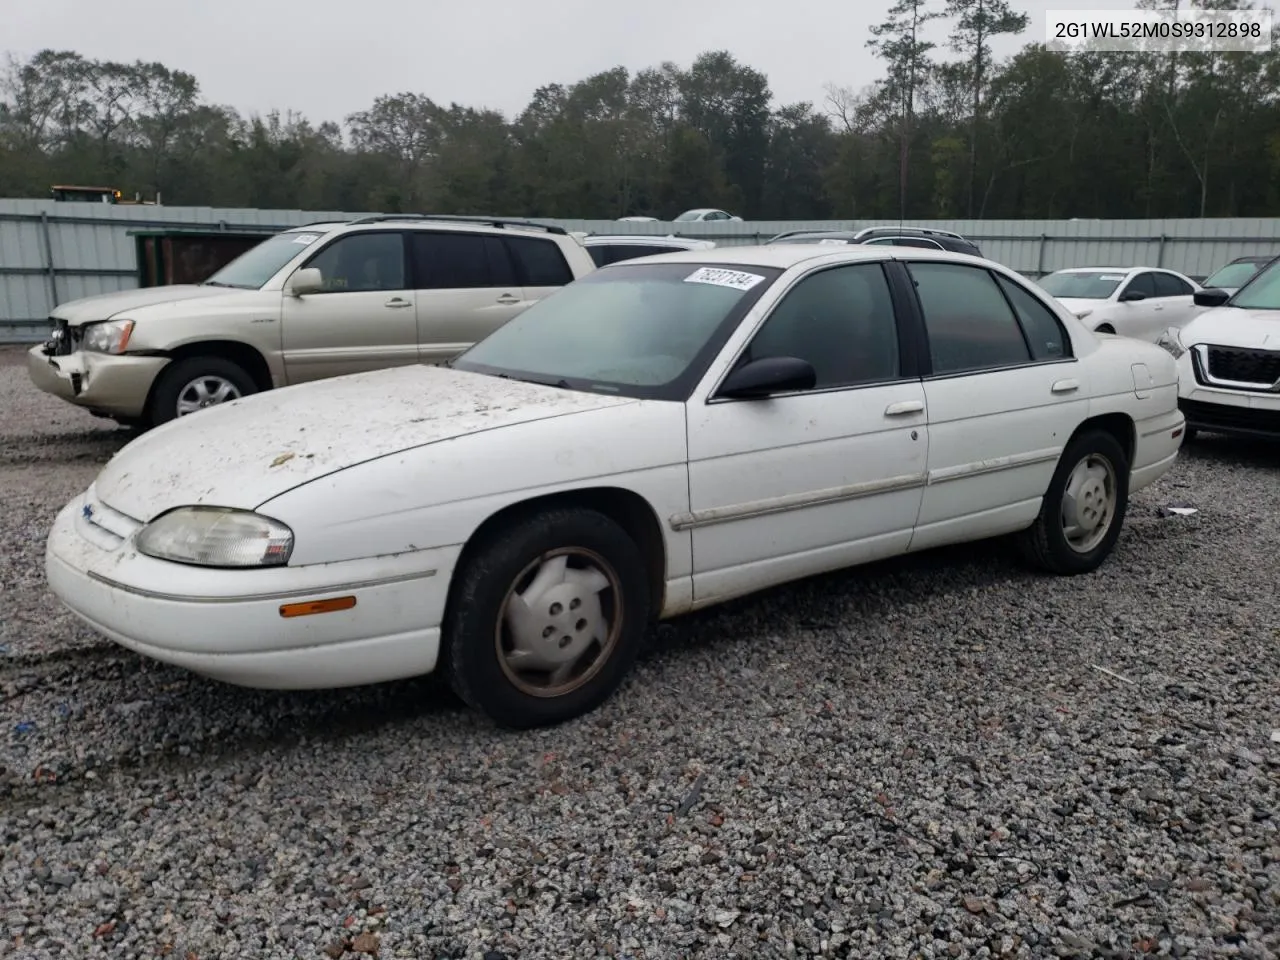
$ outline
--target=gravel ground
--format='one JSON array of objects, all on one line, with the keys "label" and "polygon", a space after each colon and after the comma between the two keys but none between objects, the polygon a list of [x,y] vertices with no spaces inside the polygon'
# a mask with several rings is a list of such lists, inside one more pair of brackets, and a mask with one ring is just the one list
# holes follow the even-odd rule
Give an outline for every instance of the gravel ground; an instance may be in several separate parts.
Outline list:
[{"label": "gravel ground", "polygon": [[[1280,595],[1276,590],[1280,453],[1210,438],[1193,445],[1171,477],[1137,496],[1117,552],[1101,574],[1068,580],[1028,576],[996,545],[951,550],[802,583],[663,627],[622,694],[592,716],[550,731],[497,733],[427,680],[342,692],[275,694],[239,690],[144,661],[96,638],[59,611],[42,585],[43,536],[57,508],[82,488],[128,435],[32,389],[14,348],[0,348],[0,645],[0,910],[0,956],[153,958],[496,957],[1275,957],[1280,949],[1280,742]],[[1199,514],[1162,519],[1159,506],[1188,501]]]}]

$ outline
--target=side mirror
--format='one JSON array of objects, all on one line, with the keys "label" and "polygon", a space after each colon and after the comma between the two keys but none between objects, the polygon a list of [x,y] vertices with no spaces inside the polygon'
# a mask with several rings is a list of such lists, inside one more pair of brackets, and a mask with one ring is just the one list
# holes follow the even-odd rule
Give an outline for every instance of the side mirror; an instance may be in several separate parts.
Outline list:
[{"label": "side mirror", "polygon": [[1229,300],[1231,295],[1225,290],[1218,288],[1207,288],[1193,292],[1193,301],[1196,306],[1207,307],[1216,307],[1221,306]]},{"label": "side mirror", "polygon": [[717,396],[738,399],[760,399],[778,393],[808,390],[816,385],[816,372],[811,364],[804,360],[792,357],[765,357],[748,363],[733,371],[722,384]]},{"label": "side mirror", "polygon": [[1119,297],[1119,302],[1133,302],[1146,299],[1146,295],[1140,291],[1132,290],[1128,290]]},{"label": "side mirror", "polygon": [[304,295],[320,292],[324,289],[324,280],[321,270],[317,268],[307,268],[296,271],[287,283],[287,292],[294,297],[300,297]]}]

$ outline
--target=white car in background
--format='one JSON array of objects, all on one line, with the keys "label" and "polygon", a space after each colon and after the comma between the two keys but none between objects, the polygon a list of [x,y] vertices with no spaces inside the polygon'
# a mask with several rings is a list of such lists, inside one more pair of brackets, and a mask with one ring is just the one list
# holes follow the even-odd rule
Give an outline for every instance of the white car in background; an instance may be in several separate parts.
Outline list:
[{"label": "white car in background", "polygon": [[675,217],[673,222],[742,222],[742,217],[730,214],[724,210],[713,208],[696,208],[684,212]]},{"label": "white car in background", "polygon": [[1207,289],[1196,294],[1196,301],[1206,310],[1185,326],[1167,330],[1158,342],[1179,360],[1179,405],[1186,417],[1188,440],[1199,430],[1244,438],[1280,439],[1280,260],[1273,260],[1232,295],[1220,289]]},{"label": "white car in background", "polygon": [[1091,330],[1155,342],[1167,328],[1180,326],[1190,321],[1204,309],[1193,302],[1194,294],[1201,289],[1193,280],[1172,270],[1143,267],[1088,267],[1059,270],[1040,279],[1037,284],[1061,303]]},{"label": "white car in background", "polygon": [[871,245],[734,247],[659,255],[600,268],[529,307],[447,366],[413,365],[264,392],[171,422],[126,445],[55,519],[47,544],[46,573],[53,593],[96,630],[140,654],[240,685],[282,689],[350,686],[441,671],[463,699],[502,725],[525,727],[562,721],[593,709],[622,684],[651,623],[811,575],[948,544],[1013,534],[1031,564],[1062,576],[1097,570],[1120,537],[1129,495],[1163,476],[1176,461],[1183,431],[1174,358],[1154,344],[1093,335],[1033,286],[999,264],[949,252]]},{"label": "white car in background", "polygon": [[699,250],[712,249],[717,245],[712,241],[673,236],[619,235],[595,235],[587,234],[580,239],[597,267],[605,266],[624,260],[686,250]]}]

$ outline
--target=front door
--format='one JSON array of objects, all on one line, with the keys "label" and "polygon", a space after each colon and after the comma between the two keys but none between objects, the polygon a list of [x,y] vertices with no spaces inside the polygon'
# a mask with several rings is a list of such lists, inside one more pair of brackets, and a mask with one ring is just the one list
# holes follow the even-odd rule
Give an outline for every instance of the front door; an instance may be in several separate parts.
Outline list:
[{"label": "front door", "polygon": [[1079,423],[1088,417],[1087,391],[1066,331],[1047,306],[1022,285],[980,266],[951,263],[913,261],[904,265],[913,283],[928,339],[931,367],[923,385],[929,412],[928,480],[911,548],[917,550],[1018,530],[1033,522],[1066,443]]},{"label": "front door", "polygon": [[911,362],[905,362],[888,281],[879,262],[828,267],[804,276],[783,295],[734,366],[766,356],[793,356],[810,362],[818,374],[813,390],[748,400],[719,398],[690,408],[688,426],[691,533],[696,604],[740,594],[762,586],[899,553],[907,548],[921,500],[928,443],[924,390]]},{"label": "front door", "polygon": [[407,288],[404,242],[401,232],[381,230],[341,235],[301,266],[320,269],[325,289],[301,296],[283,295],[282,316],[282,351],[287,379],[290,384],[412,363],[417,361],[417,338],[414,291]]}]

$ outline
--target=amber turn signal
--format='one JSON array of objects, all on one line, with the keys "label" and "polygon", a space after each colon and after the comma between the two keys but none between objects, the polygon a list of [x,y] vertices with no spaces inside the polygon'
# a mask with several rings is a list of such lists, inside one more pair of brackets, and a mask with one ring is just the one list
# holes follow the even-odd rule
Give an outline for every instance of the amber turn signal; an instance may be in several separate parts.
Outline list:
[{"label": "amber turn signal", "polygon": [[350,609],[356,605],[356,596],[346,596],[334,598],[283,605],[280,608],[280,616],[288,618],[318,614]]}]

